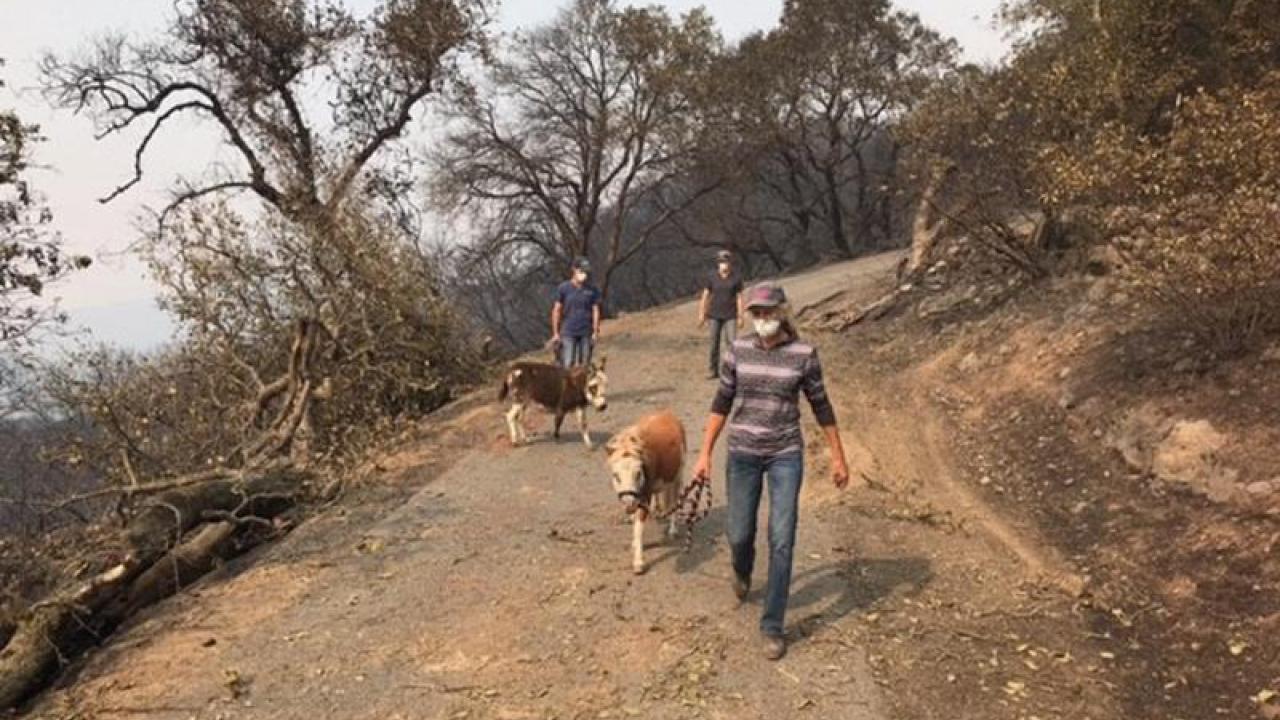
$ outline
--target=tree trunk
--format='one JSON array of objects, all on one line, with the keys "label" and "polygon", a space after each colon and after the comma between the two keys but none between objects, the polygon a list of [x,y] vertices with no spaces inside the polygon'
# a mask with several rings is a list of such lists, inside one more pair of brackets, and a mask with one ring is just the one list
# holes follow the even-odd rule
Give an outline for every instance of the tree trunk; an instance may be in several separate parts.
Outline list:
[{"label": "tree trunk", "polygon": [[[248,516],[266,520],[289,508],[300,491],[300,476],[282,468],[244,479],[217,479],[194,485],[181,487],[159,494],[132,520],[125,534],[132,549],[124,561],[77,587],[66,590],[33,607],[19,623],[0,655],[0,710],[10,710],[36,693],[55,677],[59,669],[87,647],[100,642],[134,612],[176,591],[210,570],[234,548],[232,535]],[[212,514],[226,519],[209,525],[184,543],[181,537]]]},{"label": "tree trunk", "polygon": [[895,140],[892,145],[886,181],[883,190],[879,191],[876,216],[879,230],[879,236],[876,240],[876,249],[886,249],[896,246],[895,237],[895,200],[897,196],[899,159],[902,148],[901,144]]},{"label": "tree trunk", "polygon": [[823,170],[826,185],[827,201],[832,243],[838,253],[845,258],[852,257],[852,250],[848,238],[844,220],[843,204],[839,196],[839,187],[834,176],[834,170],[828,167]]},{"label": "tree trunk", "polygon": [[1039,254],[1063,249],[1062,244],[1062,235],[1061,225],[1055,212],[1049,209],[1042,209],[1040,218],[1037,222],[1030,241],[1030,246],[1033,252]]},{"label": "tree trunk", "polygon": [[213,569],[232,554],[237,525],[229,520],[205,525],[193,533],[191,538],[178,545],[167,555],[138,576],[126,593],[122,593],[104,612],[105,617],[116,623],[122,622],[137,611],[177,592]]},{"label": "tree trunk", "polygon": [[653,290],[650,284],[650,257],[646,255],[640,264],[640,276],[641,286],[644,293],[651,306],[656,306],[662,303],[662,301]]},{"label": "tree trunk", "polygon": [[935,245],[938,236],[946,219],[934,220],[936,200],[953,168],[949,166],[935,168],[923,192],[917,207],[912,227],[912,240],[911,251],[906,268],[906,275],[912,275],[920,271],[928,261]]},{"label": "tree trunk", "polygon": [[[793,210],[792,215],[798,228],[797,241],[794,245],[792,256],[792,264],[803,266],[815,261],[816,257],[812,246],[811,233],[813,221],[813,213],[807,209]],[[771,259],[780,270],[786,265],[785,259],[772,250],[765,241],[766,248]]]},{"label": "tree trunk", "polygon": [[287,507],[298,493],[299,474],[278,468],[246,479],[226,478],[170,490],[148,501],[141,512],[132,519],[126,531],[126,538],[132,548],[142,557],[169,550],[188,530],[203,522],[205,513],[238,511],[260,517],[280,511],[282,503]]},{"label": "tree trunk", "polygon": [[[856,187],[856,195],[854,213],[857,223],[856,228],[860,238],[857,249],[859,253],[864,253],[874,245],[874,238],[869,242],[867,237],[873,235],[872,224],[876,208],[872,199],[870,184],[870,174],[866,167],[866,162],[862,155],[863,146],[859,145],[853,153],[853,159],[857,174],[855,179]],[[852,253],[852,243],[846,240]],[[839,198],[838,191],[835,199]]]},{"label": "tree trunk", "polygon": [[304,413],[294,433],[290,446],[290,456],[292,464],[301,469],[307,468],[311,462],[315,433],[311,410],[309,406]]},{"label": "tree trunk", "polygon": [[91,579],[87,584],[34,607],[19,624],[9,642],[0,653],[0,709],[10,710],[31,696],[53,678],[59,667],[67,661],[65,654],[74,640],[83,636],[88,625],[85,621],[96,613],[141,571],[141,562],[134,558]]}]

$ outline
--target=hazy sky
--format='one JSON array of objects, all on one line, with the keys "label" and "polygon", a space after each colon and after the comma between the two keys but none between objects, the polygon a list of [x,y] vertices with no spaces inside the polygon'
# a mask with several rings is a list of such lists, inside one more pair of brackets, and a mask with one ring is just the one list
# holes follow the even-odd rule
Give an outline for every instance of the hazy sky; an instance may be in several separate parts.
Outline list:
[{"label": "hazy sky", "polygon": [[[173,0],[47,0],[41,4],[23,0],[0,0],[0,57],[7,61],[0,74],[8,85],[0,90],[0,107],[15,107],[25,120],[39,124],[48,141],[37,147],[36,163],[42,167],[31,176],[52,207],[56,224],[70,250],[95,257],[95,265],[56,287],[56,294],[78,322],[90,327],[100,339],[147,347],[166,338],[170,325],[154,305],[154,290],[140,263],[125,251],[134,235],[134,221],[143,206],[160,204],[164,187],[178,174],[196,175],[208,164],[235,157],[217,146],[211,133],[177,125],[150,148],[146,182],[107,206],[96,201],[130,176],[134,136],[95,141],[89,119],[50,109],[37,92],[36,64],[42,52],[69,53],[103,32],[149,33],[163,27]],[[899,6],[917,13],[927,24],[961,42],[967,60],[997,61],[1005,47],[991,20],[1001,0],[978,0],[964,3],[947,0],[898,0]],[[700,5],[711,13],[728,41],[776,24],[783,0],[670,0],[660,3],[678,14]],[[506,0],[499,11],[499,26],[503,31],[547,21],[563,3],[540,0]],[[351,0],[352,6],[371,4],[371,0]]]}]

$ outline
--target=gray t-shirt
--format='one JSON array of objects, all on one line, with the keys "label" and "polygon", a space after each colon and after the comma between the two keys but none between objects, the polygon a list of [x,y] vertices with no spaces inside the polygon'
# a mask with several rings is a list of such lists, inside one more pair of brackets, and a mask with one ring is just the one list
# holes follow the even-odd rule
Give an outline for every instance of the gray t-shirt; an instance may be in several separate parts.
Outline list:
[{"label": "gray t-shirt", "polygon": [[712,413],[728,416],[737,400],[737,407],[728,423],[728,446],[731,453],[773,457],[803,450],[803,435],[800,422],[799,395],[803,391],[820,426],[826,427],[836,425],[835,411],[826,390],[816,347],[792,337],[778,345],[767,349],[754,333],[733,342],[721,362],[720,383],[711,408]]},{"label": "gray t-shirt", "polygon": [[727,278],[722,276],[716,271],[709,276],[704,284],[704,289],[709,290],[710,294],[707,314],[709,318],[721,320],[730,320],[737,318],[737,297],[743,290],[743,283],[737,273],[731,271]]}]

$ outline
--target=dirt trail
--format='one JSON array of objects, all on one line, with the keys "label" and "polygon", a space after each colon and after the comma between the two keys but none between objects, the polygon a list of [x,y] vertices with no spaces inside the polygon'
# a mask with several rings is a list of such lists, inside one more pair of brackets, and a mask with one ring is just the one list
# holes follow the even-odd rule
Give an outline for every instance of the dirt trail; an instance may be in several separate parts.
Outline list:
[{"label": "dirt trail", "polygon": [[[759,590],[741,607],[731,595],[724,525],[723,457],[716,463],[715,506],[689,554],[651,534],[648,575],[632,576],[627,548],[630,534],[603,474],[603,454],[582,447],[570,418],[560,444],[550,441],[548,418],[535,418],[535,444],[510,450],[497,404],[479,397],[454,421],[473,430],[450,448],[449,469],[433,478],[434,464],[401,456],[397,474],[421,488],[391,512],[331,512],[309,522],[250,562],[238,562],[142,617],[72,675],[74,683],[45,697],[34,714],[52,717],[242,718],[779,718],[813,716],[884,720],[893,706],[873,675],[864,627],[871,609],[916,596],[939,575],[937,544],[953,542],[926,527],[903,528],[849,512],[870,489],[839,495],[830,489],[821,442],[811,442],[789,623],[794,632],[791,651],[779,664],[762,659],[757,636]],[[592,417],[597,442],[648,410],[669,406],[684,420],[695,447],[715,382],[703,379],[705,345],[690,304],[685,304],[612,322],[601,345],[610,360],[610,410]],[[846,424],[855,467],[876,478],[892,473],[902,483],[928,484],[929,477],[902,480],[907,473],[946,475],[949,467],[936,456],[914,470],[895,462],[890,441],[912,454],[912,418],[899,418],[868,443],[858,442],[859,427]],[[796,306],[852,285],[873,296],[891,274],[897,254],[832,267],[785,282]],[[966,562],[1007,580],[992,592],[1018,584],[1026,570],[1000,556],[998,537]],[[890,411],[868,406],[845,418],[868,423]],[[843,392],[846,403],[870,400]]]}]

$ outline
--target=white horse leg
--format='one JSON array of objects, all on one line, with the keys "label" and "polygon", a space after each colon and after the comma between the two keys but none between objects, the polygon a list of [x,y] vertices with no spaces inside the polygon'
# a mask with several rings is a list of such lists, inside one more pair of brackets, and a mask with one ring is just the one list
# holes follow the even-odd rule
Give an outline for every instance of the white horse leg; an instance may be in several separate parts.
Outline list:
[{"label": "white horse leg", "polygon": [[578,421],[580,426],[584,443],[588,450],[593,450],[594,446],[590,437],[588,427],[587,412],[586,408],[580,408],[576,411]]},{"label": "white horse leg", "polygon": [[525,415],[527,408],[526,403],[515,403],[508,414],[508,420],[512,437],[512,441],[513,445],[528,444],[528,434],[524,425]]},{"label": "white horse leg", "polygon": [[519,445],[522,432],[520,425],[521,406],[517,403],[512,406],[505,415],[507,425],[509,433],[510,441],[513,446]]},{"label": "white horse leg", "polygon": [[643,555],[643,536],[647,512],[642,508],[638,508],[633,515],[633,539],[632,543],[633,555],[633,570],[635,574],[642,574],[647,570]]},{"label": "white horse leg", "polygon": [[669,519],[668,525],[666,533],[668,538],[676,538],[679,533],[678,517],[680,508],[680,485],[677,483],[672,483],[663,491],[666,509]]}]

